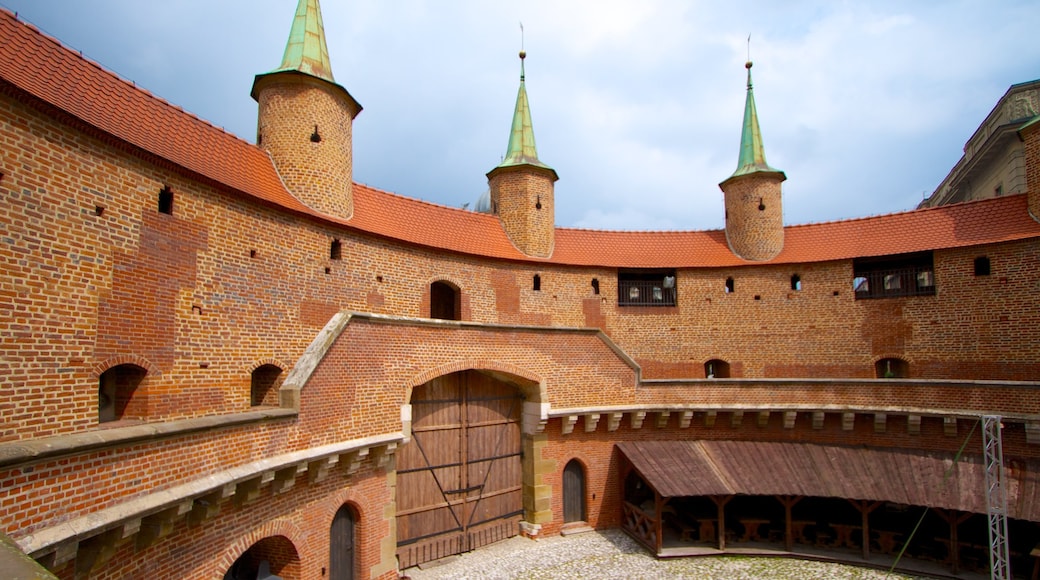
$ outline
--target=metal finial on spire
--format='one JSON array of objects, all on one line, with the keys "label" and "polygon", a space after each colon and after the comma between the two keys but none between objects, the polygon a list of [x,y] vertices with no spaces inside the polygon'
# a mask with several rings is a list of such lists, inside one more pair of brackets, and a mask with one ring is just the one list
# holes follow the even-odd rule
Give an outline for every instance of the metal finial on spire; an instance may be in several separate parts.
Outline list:
[{"label": "metal finial on spire", "polygon": [[519,57],[521,60],[521,72],[520,79],[523,83],[525,79],[524,62],[526,56],[526,52],[524,48],[524,30],[522,20],[519,24],[521,33],[521,49],[519,53]]},{"label": "metal finial on spire", "polygon": [[751,74],[750,69],[752,68],[753,64],[750,57],[750,45],[751,35],[749,34],[747,41],[747,57],[746,61],[745,66],[748,72],[747,86],[748,90],[752,90],[752,85]]}]

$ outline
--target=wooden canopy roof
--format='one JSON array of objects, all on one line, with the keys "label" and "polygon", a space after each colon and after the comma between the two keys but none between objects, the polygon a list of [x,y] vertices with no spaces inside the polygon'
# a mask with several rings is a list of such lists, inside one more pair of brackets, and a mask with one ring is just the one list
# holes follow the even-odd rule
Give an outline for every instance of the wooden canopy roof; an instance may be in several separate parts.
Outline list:
[{"label": "wooden canopy roof", "polygon": [[[616,447],[650,487],[663,497],[722,495],[796,495],[882,501],[986,514],[984,469],[979,456],[963,456],[955,465],[953,453],[891,449],[857,448],[781,442],[721,441],[632,441],[618,443]],[[1031,460],[1026,462],[1013,462],[1007,467],[1008,517],[1040,522],[1040,462]]]}]

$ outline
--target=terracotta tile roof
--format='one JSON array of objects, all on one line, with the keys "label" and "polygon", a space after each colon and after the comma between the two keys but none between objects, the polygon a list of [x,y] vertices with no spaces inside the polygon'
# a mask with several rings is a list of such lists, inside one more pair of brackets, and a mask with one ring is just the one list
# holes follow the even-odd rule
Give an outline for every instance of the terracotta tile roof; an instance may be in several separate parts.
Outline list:
[{"label": "terracotta tile roof", "polygon": [[[527,258],[512,245],[494,216],[429,203],[385,192],[360,184],[355,184],[355,216],[348,222],[311,210],[287,191],[266,152],[148,93],[17,19],[10,11],[0,9],[0,80],[123,142],[266,204],[365,233],[441,250],[499,259],[607,267],[715,267],[748,265],[729,251],[723,231],[649,232],[603,231],[557,228],[554,254],[547,260]],[[1040,236],[1040,224],[1028,217],[1025,197],[1021,195],[855,220],[787,227],[784,252],[768,263],[778,264],[821,261],[973,245]]]},{"label": "terracotta tile roof", "polygon": [[[978,457],[962,457],[947,483],[943,482],[948,463],[953,459],[953,453],[867,448],[851,448],[800,443],[735,441],[633,441],[617,443],[617,447],[650,486],[664,497],[716,495],[795,495],[884,501],[984,513],[986,508],[983,495],[977,491],[984,488],[985,470]],[[1032,521],[1040,521],[1040,505],[1035,501],[1040,473],[1040,461],[1027,460],[1008,470],[1009,516]]]},{"label": "terracotta tile roof", "polygon": [[1026,195],[1022,194],[966,203],[850,220],[785,227],[784,250],[775,258],[767,262],[748,262],[730,253],[723,230],[676,232],[617,232],[586,230],[556,229],[556,247],[551,262],[578,265],[601,265],[621,267],[722,267],[755,264],[781,264],[815,262],[951,248],[1040,237],[1040,223],[1028,216]]},{"label": "terracotta tile roof", "polygon": [[510,241],[501,226],[497,216],[434,204],[389,193],[355,183],[354,188],[354,215],[348,224],[359,230],[384,237],[449,251],[504,259],[523,260],[527,259]]}]

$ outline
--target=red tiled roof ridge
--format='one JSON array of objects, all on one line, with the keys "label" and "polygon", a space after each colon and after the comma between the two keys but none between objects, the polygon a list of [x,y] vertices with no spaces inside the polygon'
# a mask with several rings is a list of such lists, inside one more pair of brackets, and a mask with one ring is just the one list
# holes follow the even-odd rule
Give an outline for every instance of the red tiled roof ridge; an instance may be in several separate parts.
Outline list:
[{"label": "red tiled roof ridge", "polygon": [[725,228],[717,228],[693,229],[685,230],[681,229],[667,230],[653,230],[619,229],[591,228],[571,226],[560,226],[555,228],[556,232],[564,231],[578,233],[586,233],[625,234],[625,233],[640,234],[680,234],[709,233],[723,231]]},{"label": "red tiled roof ridge", "polygon": [[153,93],[142,86],[137,85],[135,80],[126,78],[115,71],[106,67],[97,61],[85,55],[83,51],[72,47],[16,13],[0,5],[0,14],[9,17],[20,25],[36,34],[41,38],[56,45],[60,49],[77,58],[106,75],[153,100],[210,128],[214,129],[251,147],[256,147],[253,143],[200,116]]},{"label": "red tiled roof ridge", "polygon": [[407,195],[377,187],[360,181],[354,180],[352,185],[362,187],[367,189],[374,193],[395,197],[405,201],[428,206],[440,209],[452,210],[474,215],[491,216],[491,214],[475,211],[465,208],[458,207],[420,198],[412,197]]},{"label": "red tiled roof ridge", "polygon": [[923,208],[917,208],[846,218],[838,218],[830,220],[815,221],[783,226],[785,230],[800,228],[841,224],[851,224],[855,222],[870,221],[904,215],[917,214],[936,211],[941,212],[947,212],[953,209],[974,204],[995,203],[1002,199],[1026,195],[1026,193],[1013,193],[999,197],[974,200]]}]

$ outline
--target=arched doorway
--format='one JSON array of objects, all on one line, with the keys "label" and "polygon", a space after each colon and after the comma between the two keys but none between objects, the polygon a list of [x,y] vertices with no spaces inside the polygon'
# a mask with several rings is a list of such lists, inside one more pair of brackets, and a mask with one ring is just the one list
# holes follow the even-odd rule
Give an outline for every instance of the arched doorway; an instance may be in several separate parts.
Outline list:
[{"label": "arched doorway", "polygon": [[126,418],[136,418],[141,414],[139,409],[135,410],[131,404],[137,389],[144,379],[147,373],[146,369],[127,363],[110,368],[100,375],[98,394],[98,419],[99,423],[114,421]]},{"label": "arched doorway", "polygon": [[443,281],[432,282],[430,289],[430,318],[449,320],[461,320],[461,294],[459,289],[450,283]]},{"label": "arched doorway", "polygon": [[329,576],[330,580],[354,580],[356,535],[355,525],[356,519],[352,509],[347,505],[343,505],[334,516],[330,530],[330,559]]},{"label": "arched doorway", "polygon": [[246,580],[265,579],[294,580],[300,577],[300,560],[296,549],[291,540],[284,536],[272,536],[257,541],[236,560],[225,574],[224,580]]},{"label": "arched doorway", "polygon": [[464,552],[516,535],[523,512],[520,421],[523,397],[517,388],[486,373],[475,371],[463,371],[439,377],[412,390],[412,439],[397,452],[397,521],[398,555],[402,568]]},{"label": "arched doorway", "polygon": [[586,521],[586,489],[584,468],[577,459],[572,459],[566,466],[563,473],[563,491],[564,523]]},{"label": "arched doorway", "polygon": [[254,370],[251,374],[251,391],[250,398],[251,406],[259,406],[263,405],[274,406],[278,406],[278,387],[282,373],[282,369],[275,365],[271,364],[264,364]]}]

